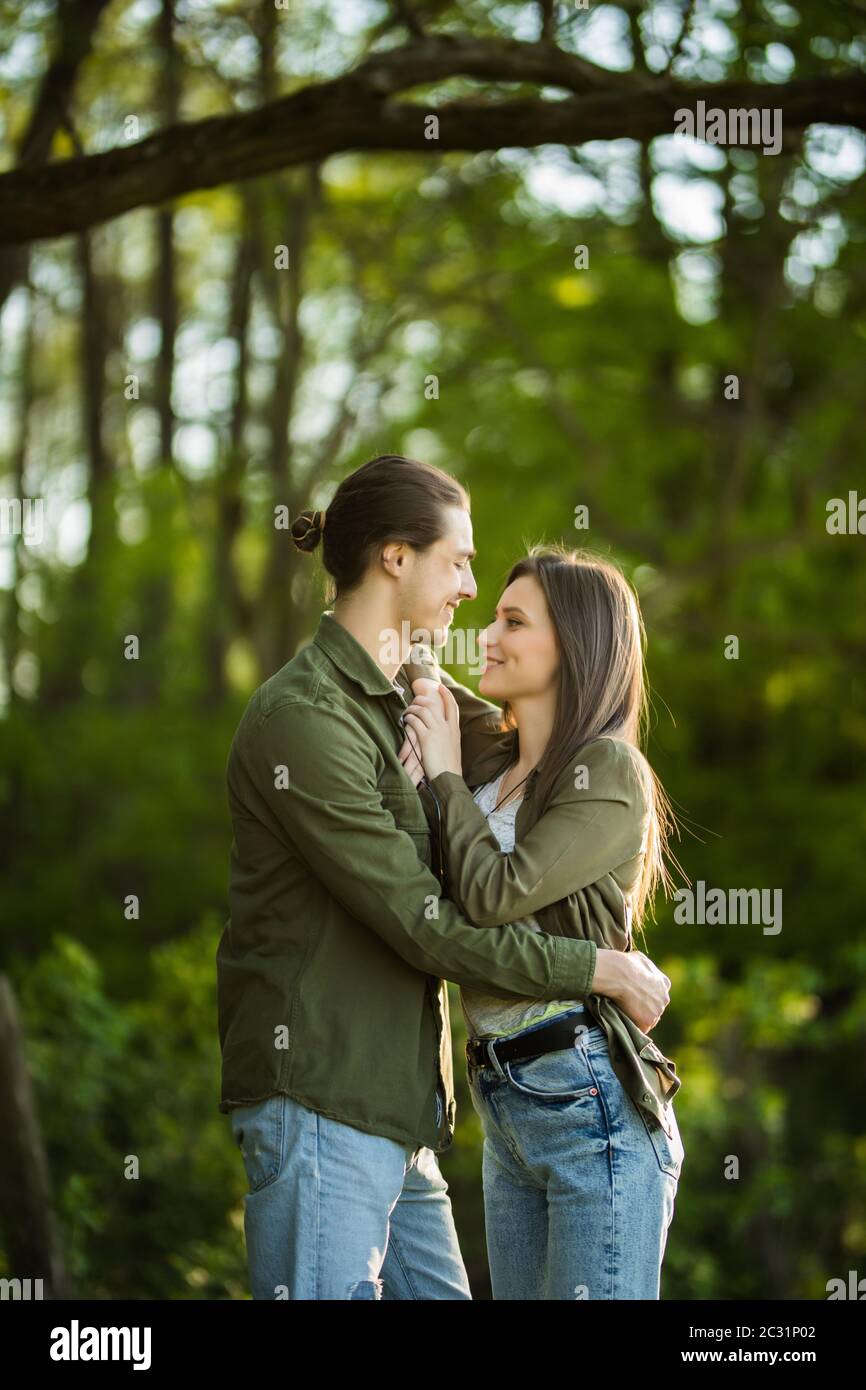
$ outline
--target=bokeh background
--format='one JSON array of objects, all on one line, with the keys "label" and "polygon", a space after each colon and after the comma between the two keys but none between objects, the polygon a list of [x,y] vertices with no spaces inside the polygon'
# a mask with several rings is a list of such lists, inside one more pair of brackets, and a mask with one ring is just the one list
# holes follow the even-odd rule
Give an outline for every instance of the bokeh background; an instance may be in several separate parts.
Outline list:
[{"label": "bokeh background", "polygon": [[[663,897],[643,945],[673,980],[672,1003],[654,1035],[684,1079],[676,1105],[687,1154],[662,1278],[664,1298],[825,1299],[827,1280],[866,1267],[866,1019],[864,917],[866,535],[829,533],[827,502],[865,489],[866,157],[863,133],[837,120],[811,124],[776,157],[666,135],[478,152],[350,152],[199,192],[2,253],[0,493],[44,500],[44,536],[1,535],[2,965],[15,1001],[38,1126],[24,1144],[36,1171],[44,1153],[54,1254],[70,1289],[91,1298],[246,1298],[242,1229],[243,1168],[219,1100],[214,954],[225,918],[230,831],[223,773],[231,736],[251,691],[309,640],[324,602],[321,570],[292,547],[284,519],[327,500],[345,473],[379,452],[405,452],[451,470],[471,490],[480,597],[460,611],[467,628],[486,625],[509,565],[535,540],[588,546],[620,561],[642,598],[654,705],[649,754],[683,821],[676,853],[688,877],[714,887],[783,890],[783,930],[767,936],[759,924],[680,925]],[[118,0],[77,5],[0,2],[0,170],[104,151],[178,123],[257,107],[427,33],[535,42],[540,32],[604,70],[709,84],[740,77],[783,89],[792,79],[864,73],[864,6],[813,0],[671,0],[645,5],[387,4],[380,0],[273,5],[246,0]],[[464,1084],[462,1016],[452,987],[458,1131],[442,1159],[475,1298],[489,1298],[483,1227],[480,1130]],[[0,1274],[36,1274],[21,1156],[1,1138]],[[422,110],[444,99],[540,95],[537,85],[455,77],[410,92]]]}]

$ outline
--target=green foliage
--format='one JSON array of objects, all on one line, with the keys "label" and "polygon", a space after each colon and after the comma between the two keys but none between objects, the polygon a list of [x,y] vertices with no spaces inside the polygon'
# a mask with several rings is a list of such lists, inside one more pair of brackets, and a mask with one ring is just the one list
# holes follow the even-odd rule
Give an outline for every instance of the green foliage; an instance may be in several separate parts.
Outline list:
[{"label": "green foliage", "polygon": [[93,1298],[202,1298],[247,1296],[242,1236],[244,1176],[230,1139],[228,1120],[216,1108],[219,1092],[213,956],[221,925],[215,915],[207,915],[179,939],[152,952],[149,989],[125,1005],[109,998],[98,962],[79,942],[58,933],[34,963],[16,968],[30,1062],[51,1171],[65,1254],[76,1286]]}]

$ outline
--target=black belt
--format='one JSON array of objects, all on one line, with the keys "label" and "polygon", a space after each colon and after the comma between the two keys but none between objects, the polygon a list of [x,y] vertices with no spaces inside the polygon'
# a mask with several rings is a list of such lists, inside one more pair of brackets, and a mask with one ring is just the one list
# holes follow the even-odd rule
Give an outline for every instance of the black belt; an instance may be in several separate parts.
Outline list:
[{"label": "black belt", "polygon": [[469,1038],[466,1045],[466,1056],[469,1063],[477,1067],[493,1066],[490,1056],[491,1047],[499,1063],[519,1061],[552,1051],[573,1047],[575,1043],[575,1033],[578,1028],[598,1027],[592,1015],[586,1009],[579,1012],[556,1018],[546,1025],[530,1033],[511,1038],[488,1040]]}]

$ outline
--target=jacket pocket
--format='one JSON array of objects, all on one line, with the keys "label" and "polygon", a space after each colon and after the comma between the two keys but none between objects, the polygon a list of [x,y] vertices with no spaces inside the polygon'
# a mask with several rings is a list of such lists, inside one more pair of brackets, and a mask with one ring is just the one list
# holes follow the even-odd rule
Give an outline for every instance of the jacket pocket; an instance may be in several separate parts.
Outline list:
[{"label": "jacket pocket", "polygon": [[414,844],[419,858],[424,865],[429,868],[432,866],[431,838],[428,831],[409,830],[405,832],[412,838]]},{"label": "jacket pocket", "polygon": [[414,835],[429,834],[429,825],[420,794],[412,784],[407,774],[401,774],[405,786],[395,785],[393,781],[380,782],[379,791],[383,808],[391,814],[397,828]]},{"label": "jacket pocket", "polygon": [[282,1168],[284,1154],[286,1097],[280,1093],[255,1103],[231,1109],[230,1116],[234,1139],[241,1152],[251,1194],[255,1193],[275,1182]]},{"label": "jacket pocket", "polygon": [[639,1106],[638,1110],[651,1142],[658,1162],[661,1169],[679,1180],[684,1156],[684,1150],[678,1127],[674,1119],[672,1124],[670,1137],[665,1131],[658,1119]]},{"label": "jacket pocket", "polygon": [[667,1096],[671,1099],[676,1095],[682,1084],[681,1079],[676,1072],[675,1064],[663,1054],[654,1042],[650,1041],[640,1049],[640,1056],[642,1060],[654,1067],[662,1097]]}]

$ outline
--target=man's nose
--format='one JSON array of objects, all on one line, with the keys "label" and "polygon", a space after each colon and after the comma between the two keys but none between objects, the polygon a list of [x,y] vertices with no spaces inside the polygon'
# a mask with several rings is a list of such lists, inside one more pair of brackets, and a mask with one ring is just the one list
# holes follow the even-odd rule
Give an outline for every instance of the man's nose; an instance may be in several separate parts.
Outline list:
[{"label": "man's nose", "polygon": [[460,592],[461,598],[474,599],[477,597],[477,586],[470,566],[467,565],[461,585]]}]

